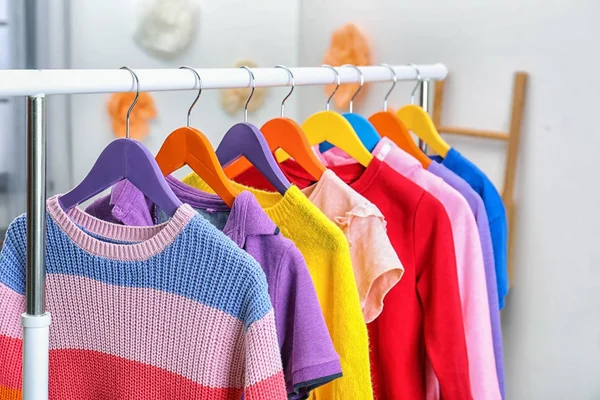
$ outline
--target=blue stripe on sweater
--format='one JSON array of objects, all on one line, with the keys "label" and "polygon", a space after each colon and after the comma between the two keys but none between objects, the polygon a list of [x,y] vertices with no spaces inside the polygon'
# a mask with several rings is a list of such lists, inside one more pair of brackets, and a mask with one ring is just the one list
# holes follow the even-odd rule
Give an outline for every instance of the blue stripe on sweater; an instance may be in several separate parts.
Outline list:
[{"label": "blue stripe on sweater", "polygon": [[[223,311],[243,321],[247,327],[272,309],[264,273],[256,261],[200,216],[193,217],[183,230],[165,250],[144,261],[117,261],[89,254],[74,243],[48,215],[47,220],[47,250],[46,259],[47,273],[64,274],[84,276],[114,285],[133,287],[152,288],[183,296]],[[0,257],[0,281],[20,294],[25,294],[26,234],[26,220],[23,214],[11,223]]]}]

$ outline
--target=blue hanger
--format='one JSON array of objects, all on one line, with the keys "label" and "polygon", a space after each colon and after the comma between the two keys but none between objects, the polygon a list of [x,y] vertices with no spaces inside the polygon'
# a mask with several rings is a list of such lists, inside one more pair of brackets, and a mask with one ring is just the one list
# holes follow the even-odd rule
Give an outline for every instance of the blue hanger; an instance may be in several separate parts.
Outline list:
[{"label": "blue hanger", "polygon": [[[350,123],[357,134],[362,143],[369,152],[371,153],[381,138],[374,126],[370,123],[368,119],[360,115],[353,112],[353,104],[354,98],[358,95],[364,84],[364,77],[360,69],[353,65],[349,64],[346,64],[342,67],[351,67],[356,69],[360,76],[360,86],[351,98],[349,107],[350,112],[341,114]],[[322,153],[334,147],[330,142],[325,142],[319,145],[319,149]]]}]

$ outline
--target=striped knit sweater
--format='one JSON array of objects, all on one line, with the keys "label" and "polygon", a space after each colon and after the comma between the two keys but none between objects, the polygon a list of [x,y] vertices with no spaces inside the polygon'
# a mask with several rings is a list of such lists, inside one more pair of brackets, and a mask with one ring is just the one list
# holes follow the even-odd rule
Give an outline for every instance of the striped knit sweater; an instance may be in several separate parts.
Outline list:
[{"label": "striped knit sweater", "polygon": [[[47,310],[53,315],[50,330],[50,399],[241,399],[285,399],[286,394],[272,308],[264,275],[259,265],[248,255],[187,205],[182,205],[167,223],[151,227],[131,227],[114,225],[94,218],[77,209],[65,214],[55,196],[47,202]],[[26,217],[22,215],[10,224],[0,259],[0,400],[21,398],[21,366],[22,332],[20,316],[25,310]]]}]

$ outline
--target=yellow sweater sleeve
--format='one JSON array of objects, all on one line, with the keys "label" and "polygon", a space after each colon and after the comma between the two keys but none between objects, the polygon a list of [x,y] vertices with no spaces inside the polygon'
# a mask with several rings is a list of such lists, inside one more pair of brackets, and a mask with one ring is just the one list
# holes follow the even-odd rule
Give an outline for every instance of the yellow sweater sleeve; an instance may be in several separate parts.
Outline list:
[{"label": "yellow sweater sleeve", "polygon": [[[371,382],[368,335],[361,309],[358,291],[351,262],[350,248],[343,232],[306,198],[296,186],[292,186],[283,197],[279,194],[262,191],[231,182],[238,191],[247,190],[254,194],[263,209],[280,229],[283,235],[294,242],[304,257],[308,267],[332,341],[340,359],[343,376],[313,390],[309,398],[315,400],[373,400],[373,392]],[[196,174],[192,173],[183,179],[185,183],[205,191],[212,191]]]},{"label": "yellow sweater sleeve", "polygon": [[313,391],[310,398],[318,400],[335,399],[373,399],[373,395],[370,376],[370,365],[368,349],[368,334],[361,310],[358,293],[351,263],[348,245],[343,234],[336,226],[331,226],[339,231],[331,235],[331,241],[326,249],[315,247],[304,249],[304,255],[310,270],[325,319],[335,348],[340,358],[343,377]]}]

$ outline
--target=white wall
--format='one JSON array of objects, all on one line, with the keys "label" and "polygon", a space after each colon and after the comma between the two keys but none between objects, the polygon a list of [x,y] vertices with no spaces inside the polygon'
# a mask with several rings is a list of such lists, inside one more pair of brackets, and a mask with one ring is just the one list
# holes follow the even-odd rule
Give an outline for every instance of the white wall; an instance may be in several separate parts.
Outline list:
[{"label": "white wall", "polygon": [[[446,91],[444,122],[454,125],[507,130],[513,72],[521,69],[530,73],[517,183],[517,227],[514,286],[509,296],[503,318],[508,400],[600,399],[600,235],[597,230],[600,218],[597,206],[600,196],[600,187],[595,159],[600,148],[600,136],[597,132],[600,83],[600,53],[598,49],[600,4],[597,0],[561,1],[552,0],[456,1],[404,1],[382,0],[371,2],[355,0],[333,1],[305,0],[301,12],[300,64],[320,65],[331,31],[347,22],[355,22],[371,39],[375,61],[389,64],[444,62],[452,73]],[[448,137],[449,142],[483,168],[498,186],[502,184],[505,144]],[[301,115],[306,115],[322,107],[324,97],[320,88],[302,89]],[[372,88],[361,109],[366,115],[377,110],[387,87],[382,84]],[[393,94],[391,105],[398,106],[408,101],[410,86],[405,84]]]},{"label": "white wall", "polygon": [[[298,13],[299,7],[297,0],[240,2],[235,0],[199,1],[200,9],[199,26],[197,35],[190,49],[173,61],[164,61],[148,55],[133,40],[136,18],[136,6],[140,2],[115,0],[71,0],[71,68],[117,68],[126,65],[132,68],[176,68],[183,65],[199,68],[228,67],[240,60],[249,58],[261,66],[273,66],[279,64],[293,66],[297,64]],[[77,95],[72,98],[73,165],[75,169],[72,185],[82,180],[103,148],[114,138],[106,109],[109,94],[95,95]],[[151,151],[157,152],[165,137],[172,131],[185,124],[186,112],[195,96],[193,92],[162,92],[153,94],[159,115],[151,124],[151,133],[144,141]],[[215,147],[229,127],[242,120],[242,112],[230,117],[220,106],[218,90],[203,93],[192,115],[192,123],[209,137]],[[249,115],[249,121],[258,125],[279,114],[279,105],[287,89],[273,88],[269,92],[264,106],[257,113]],[[286,104],[286,115],[292,117],[296,115],[296,96],[292,96]]]}]

